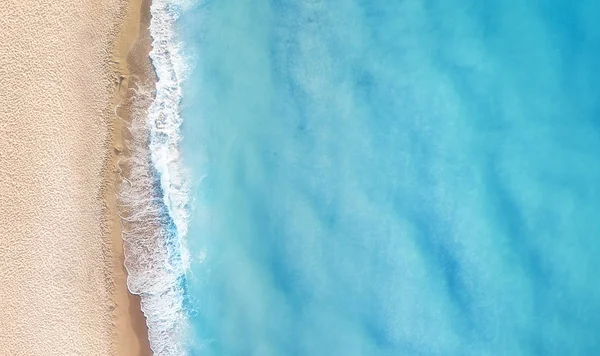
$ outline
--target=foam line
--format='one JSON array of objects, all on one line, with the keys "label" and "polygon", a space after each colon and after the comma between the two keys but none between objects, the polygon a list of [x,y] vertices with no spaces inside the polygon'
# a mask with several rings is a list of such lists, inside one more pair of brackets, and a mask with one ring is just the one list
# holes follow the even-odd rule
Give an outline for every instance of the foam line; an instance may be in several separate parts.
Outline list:
[{"label": "foam line", "polygon": [[148,110],[144,110],[152,99],[152,90],[142,86],[134,96],[132,106],[131,139],[128,146],[130,154],[125,163],[128,168],[128,177],[121,185],[120,196],[125,254],[125,264],[128,271],[128,287],[131,292],[141,296],[141,306],[147,320],[150,346],[156,356],[177,356],[186,354],[185,339],[187,319],[183,304],[184,296],[183,285],[188,264],[188,254],[185,244],[189,215],[188,205],[189,197],[189,188],[183,168],[179,149],[181,117],[178,112],[181,99],[181,83],[186,63],[180,52],[174,30],[175,22],[181,11],[183,3],[177,3],[171,0],[153,0],[151,7],[151,17],[150,31],[152,38],[152,48],[150,55],[157,77],[155,96]]}]

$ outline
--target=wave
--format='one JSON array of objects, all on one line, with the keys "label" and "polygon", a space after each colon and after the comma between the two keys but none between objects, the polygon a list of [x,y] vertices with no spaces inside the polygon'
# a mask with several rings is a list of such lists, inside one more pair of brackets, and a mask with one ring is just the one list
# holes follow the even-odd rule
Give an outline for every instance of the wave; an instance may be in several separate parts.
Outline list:
[{"label": "wave", "polygon": [[183,178],[179,148],[181,137],[179,131],[182,119],[179,113],[179,105],[182,97],[181,88],[184,73],[187,66],[183,57],[180,53],[180,47],[175,37],[174,26],[181,10],[177,2],[166,0],[154,0],[151,6],[151,21],[150,32],[153,40],[150,55],[157,75],[156,92],[156,97],[149,111],[148,122],[150,129],[150,149],[154,165],[159,173],[161,185],[164,195],[164,201],[174,222],[178,236],[183,237],[187,234],[187,229],[189,214],[187,207],[189,194],[189,188],[187,181]]},{"label": "wave", "polygon": [[183,169],[179,147],[181,118],[178,108],[182,97],[181,87],[186,65],[174,32],[175,23],[183,8],[184,3],[171,0],[152,0],[150,31],[152,39],[152,48],[150,55],[157,77],[155,88],[151,83],[138,84],[130,104],[131,123],[129,128],[130,136],[127,147],[129,155],[123,163],[126,171],[119,191],[120,211],[125,249],[125,263],[128,273],[128,289],[141,297],[141,307],[147,321],[150,345],[155,355],[162,356],[186,355],[185,336],[187,329],[187,318],[184,308],[184,293],[183,286],[189,261],[185,240],[189,217],[189,184]]}]

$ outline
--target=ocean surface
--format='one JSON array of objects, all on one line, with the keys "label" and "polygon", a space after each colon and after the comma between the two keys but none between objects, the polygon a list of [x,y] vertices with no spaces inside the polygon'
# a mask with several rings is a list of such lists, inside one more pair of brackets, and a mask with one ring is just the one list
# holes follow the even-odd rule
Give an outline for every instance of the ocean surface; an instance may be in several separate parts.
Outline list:
[{"label": "ocean surface", "polygon": [[368,355],[600,355],[600,49],[600,1],[535,0],[524,1],[362,0],[153,0],[152,11],[153,61],[159,78],[155,102],[148,113],[149,145],[155,182],[151,200],[160,216],[157,249],[147,249],[149,274],[130,277],[130,288],[142,295],[155,355],[353,356]]}]

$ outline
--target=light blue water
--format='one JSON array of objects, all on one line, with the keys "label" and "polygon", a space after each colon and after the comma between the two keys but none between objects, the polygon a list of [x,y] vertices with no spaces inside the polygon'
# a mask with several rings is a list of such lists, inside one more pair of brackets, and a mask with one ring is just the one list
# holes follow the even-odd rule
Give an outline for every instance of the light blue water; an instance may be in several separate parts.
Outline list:
[{"label": "light blue water", "polygon": [[183,87],[181,146],[193,189],[187,248],[191,259],[184,286],[191,330],[187,336],[191,355],[325,355],[600,355],[600,282],[596,271],[600,255],[600,74],[600,1],[475,1],[410,0],[398,1],[334,0],[215,0],[198,2],[183,12],[176,25],[192,68]]}]

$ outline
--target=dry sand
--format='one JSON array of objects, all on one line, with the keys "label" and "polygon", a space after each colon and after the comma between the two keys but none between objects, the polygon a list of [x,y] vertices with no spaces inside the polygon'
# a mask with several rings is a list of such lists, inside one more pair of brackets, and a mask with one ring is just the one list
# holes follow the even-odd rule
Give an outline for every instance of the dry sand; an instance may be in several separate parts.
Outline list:
[{"label": "dry sand", "polygon": [[123,255],[114,195],[117,176],[121,124],[115,115],[114,106],[126,97],[129,80],[125,59],[138,34],[141,0],[1,0],[0,5],[0,194],[0,355],[149,355],[144,318],[139,309],[139,300],[127,292],[122,261]]}]

